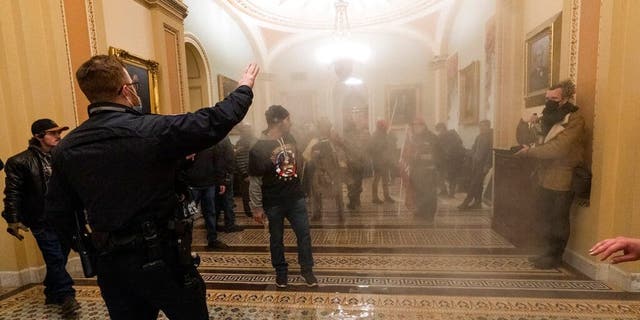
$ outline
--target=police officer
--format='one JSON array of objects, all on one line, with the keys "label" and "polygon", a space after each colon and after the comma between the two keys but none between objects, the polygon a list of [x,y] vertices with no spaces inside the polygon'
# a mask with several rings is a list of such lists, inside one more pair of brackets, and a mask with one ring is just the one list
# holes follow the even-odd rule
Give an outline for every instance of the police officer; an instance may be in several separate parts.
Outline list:
[{"label": "police officer", "polygon": [[89,118],[62,141],[53,154],[53,174],[50,181],[50,192],[47,196],[47,212],[57,226],[59,233],[68,237],[76,225],[74,212],[83,211],[97,256],[95,262],[98,284],[112,319],[156,319],[160,309],[171,319],[208,319],[204,282],[193,265],[179,263],[176,231],[171,228],[178,205],[176,190],[176,175],[179,160],[187,155],[206,148],[221,140],[246,115],[253,98],[252,87],[260,68],[250,63],[239,82],[239,87],[216,106],[181,115],[145,115],[137,111],[141,103],[137,90],[139,85],[133,81],[122,63],[114,56],[98,55],[89,59],[77,70],[76,75],[80,88],[91,103],[88,108]]},{"label": "police officer", "polygon": [[423,217],[432,224],[437,208],[437,196],[438,174],[436,165],[441,159],[442,153],[439,147],[437,136],[427,129],[424,119],[417,117],[411,123],[412,136],[410,148],[411,148],[410,169],[409,173],[410,177],[411,189],[415,194],[414,198],[416,202],[417,213]]}]

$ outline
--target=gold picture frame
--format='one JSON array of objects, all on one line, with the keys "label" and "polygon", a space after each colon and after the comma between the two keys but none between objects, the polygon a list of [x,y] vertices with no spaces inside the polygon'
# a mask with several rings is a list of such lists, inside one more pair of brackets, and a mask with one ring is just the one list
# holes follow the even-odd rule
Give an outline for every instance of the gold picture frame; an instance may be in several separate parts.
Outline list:
[{"label": "gold picture frame", "polygon": [[[219,101],[221,101],[225,98],[238,87],[239,83],[235,80],[220,74],[217,75]],[[236,124],[229,134],[234,136],[240,135],[240,130],[239,132],[238,127]],[[250,112],[247,116],[248,117],[252,115]]]},{"label": "gold picture frame", "polygon": [[386,101],[385,114],[390,126],[395,127],[409,124],[416,116],[420,110],[420,87],[417,85],[395,85],[386,87]]},{"label": "gold picture frame", "polygon": [[527,38],[525,42],[525,73],[524,90],[525,108],[534,107],[544,105],[546,91],[552,84],[557,82],[559,78],[562,18],[562,14],[557,14],[527,34]]},{"label": "gold picture frame", "polygon": [[159,108],[158,76],[159,68],[159,63],[151,60],[148,60],[132,54],[125,50],[113,47],[109,47],[109,55],[113,55],[119,58],[124,63],[126,68],[132,79],[136,78],[140,85],[140,89],[138,93],[142,101],[142,112],[148,114],[152,113],[159,114]]},{"label": "gold picture frame", "polygon": [[238,87],[238,81],[232,79],[223,75],[219,74],[217,76],[218,88],[219,100],[221,101]]},{"label": "gold picture frame", "polygon": [[459,90],[460,94],[459,109],[460,113],[459,120],[459,124],[474,124],[478,123],[480,98],[480,62],[476,60],[472,62],[467,66],[459,71]]}]

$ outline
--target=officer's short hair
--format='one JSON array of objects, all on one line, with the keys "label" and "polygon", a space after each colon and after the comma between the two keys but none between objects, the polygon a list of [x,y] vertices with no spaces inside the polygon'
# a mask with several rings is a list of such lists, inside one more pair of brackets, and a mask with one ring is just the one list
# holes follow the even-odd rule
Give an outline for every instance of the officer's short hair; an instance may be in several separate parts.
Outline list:
[{"label": "officer's short hair", "polygon": [[76,77],[82,91],[90,102],[101,102],[110,101],[119,94],[120,88],[124,85],[125,77],[124,65],[116,56],[100,55],[96,55],[91,58],[80,66],[76,72]]}]

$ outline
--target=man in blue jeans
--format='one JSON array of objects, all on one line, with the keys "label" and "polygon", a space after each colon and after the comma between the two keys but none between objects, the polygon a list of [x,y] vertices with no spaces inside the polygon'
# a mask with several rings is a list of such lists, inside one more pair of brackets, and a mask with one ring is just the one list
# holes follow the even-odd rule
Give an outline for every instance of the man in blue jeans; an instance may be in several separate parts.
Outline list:
[{"label": "man in blue jeans", "polygon": [[56,304],[61,306],[62,316],[67,317],[73,317],[80,306],[75,299],[75,291],[73,287],[73,281],[66,269],[67,260],[70,249],[69,244],[60,241],[55,231],[48,222],[44,210],[45,194],[47,190],[47,185],[52,172],[51,165],[51,150],[57,145],[61,138],[61,133],[70,128],[58,126],[54,121],[47,119],[39,119],[32,124],[31,129],[33,136],[29,141],[28,149],[8,159],[5,170],[6,174],[4,206],[5,210],[2,214],[8,224],[7,232],[20,240],[24,239],[19,230],[31,231],[43,256],[46,266],[46,276],[44,280],[46,304]]},{"label": "man in blue jeans", "polygon": [[217,239],[217,216],[215,210],[216,186],[216,168],[214,160],[214,145],[193,155],[188,156],[182,166],[184,170],[184,176],[183,178],[190,189],[192,197],[195,203],[200,204],[200,207],[207,231],[208,248],[213,249],[225,249],[229,247],[225,244]]},{"label": "man in blue jeans", "polygon": [[235,223],[233,174],[235,163],[234,148],[228,136],[214,146],[213,156],[215,163],[216,188],[217,190],[215,202],[216,206],[216,217],[224,211],[224,231],[229,233],[242,231],[245,229],[239,226]]},{"label": "man in blue jeans", "polygon": [[263,224],[265,213],[268,219],[270,238],[270,248],[272,264],[276,271],[276,286],[280,288],[288,287],[288,266],[284,254],[285,250],[283,240],[285,218],[289,221],[297,238],[298,260],[301,267],[301,274],[307,286],[312,287],[318,286],[317,280],[313,273],[313,262],[309,224],[304,194],[298,174],[298,161],[300,155],[296,147],[296,142],[290,134],[291,123],[288,110],[278,104],[269,107],[265,114],[268,127],[250,151],[249,157],[250,195],[250,205],[252,209],[254,220]]}]

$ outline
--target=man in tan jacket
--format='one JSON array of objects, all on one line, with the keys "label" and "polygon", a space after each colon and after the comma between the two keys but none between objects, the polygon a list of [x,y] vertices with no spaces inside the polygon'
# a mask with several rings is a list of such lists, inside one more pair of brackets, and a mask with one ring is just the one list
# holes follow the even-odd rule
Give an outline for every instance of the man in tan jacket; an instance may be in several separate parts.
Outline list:
[{"label": "man in tan jacket", "polygon": [[583,162],[585,123],[583,116],[578,112],[579,108],[568,101],[575,95],[575,84],[570,80],[565,80],[549,88],[545,94],[546,101],[542,116],[538,121],[539,135],[543,136],[542,142],[532,147],[524,146],[515,156],[536,158],[539,163],[537,170],[538,188],[537,192],[538,198],[537,204],[541,221],[543,239],[545,247],[543,254],[530,260],[536,268],[543,269],[555,268],[561,264],[564,251],[569,238],[570,226],[570,210],[574,194],[571,190],[571,186],[574,169]]}]

